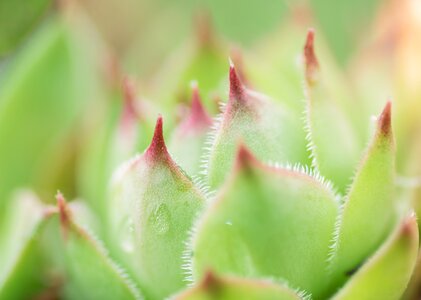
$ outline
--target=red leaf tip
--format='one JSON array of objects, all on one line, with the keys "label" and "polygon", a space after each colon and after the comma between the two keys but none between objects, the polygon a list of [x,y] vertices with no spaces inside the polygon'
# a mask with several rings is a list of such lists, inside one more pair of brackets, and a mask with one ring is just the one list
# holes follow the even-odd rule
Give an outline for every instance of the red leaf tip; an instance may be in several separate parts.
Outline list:
[{"label": "red leaf tip", "polygon": [[392,131],[391,118],[391,114],[392,104],[390,100],[386,103],[386,104],[383,110],[378,119],[378,126],[380,133],[386,136],[390,135]]},{"label": "red leaf tip", "polygon": [[241,142],[238,147],[236,158],[236,165],[237,169],[241,169],[247,167],[251,166],[249,165],[254,165],[257,161],[254,155],[247,147],[246,145]]},{"label": "red leaf tip", "polygon": [[412,212],[403,222],[401,226],[401,233],[406,236],[411,237],[417,234],[417,229],[418,229],[416,217],[415,213]]},{"label": "red leaf tip", "polygon": [[146,154],[149,158],[153,160],[159,157],[166,156],[168,155],[167,149],[165,143],[163,133],[163,120],[161,115],[159,115],[156,124],[152,141],[150,145],[146,151]]},{"label": "red leaf tip", "polygon": [[200,130],[204,129],[208,129],[212,123],[212,119],[211,118],[206,111],[202,103],[197,82],[193,81],[191,84],[192,91],[191,108],[189,113],[185,120],[184,120],[180,126],[184,130],[194,130],[198,129]]},{"label": "red leaf tip", "polygon": [[207,270],[206,273],[205,273],[201,283],[202,288],[206,290],[214,289],[218,283],[218,279],[214,273],[210,270]]},{"label": "red leaf tip", "polygon": [[136,92],[135,85],[134,81],[130,78],[126,76],[126,77],[123,78],[122,87],[124,99],[123,116],[122,115],[123,122],[128,122],[134,119],[138,119],[138,114],[136,106]]},{"label": "red leaf tip", "polygon": [[317,80],[319,65],[314,49],[314,41],[315,33],[314,29],[310,28],[307,33],[306,44],[305,42],[304,51],[305,67],[306,79],[309,84],[314,84]]},{"label": "red leaf tip", "polygon": [[63,195],[59,190],[56,195],[57,205],[60,217],[60,222],[64,238],[68,237],[67,236],[67,232],[70,224],[71,217],[71,214],[66,201]]},{"label": "red leaf tip", "polygon": [[229,61],[230,64],[229,77],[230,84],[229,99],[233,101],[234,100],[241,101],[244,99],[245,95],[245,88],[239,77],[237,73],[234,65],[231,59]]},{"label": "red leaf tip", "polygon": [[235,68],[238,75],[238,76],[245,86],[250,86],[250,83],[246,75],[245,69],[244,68],[244,64],[242,52],[241,52],[240,48],[236,47],[232,47],[230,51],[230,66],[235,64]]}]

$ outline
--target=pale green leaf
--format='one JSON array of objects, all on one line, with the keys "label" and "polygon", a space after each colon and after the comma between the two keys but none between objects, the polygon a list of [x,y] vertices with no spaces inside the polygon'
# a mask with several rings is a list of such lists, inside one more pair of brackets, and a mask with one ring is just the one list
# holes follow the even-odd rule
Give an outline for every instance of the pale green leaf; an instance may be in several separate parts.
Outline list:
[{"label": "pale green leaf", "polygon": [[355,299],[362,300],[380,299],[387,300],[392,300],[399,299],[402,295],[409,281],[416,262],[418,251],[418,226],[414,215],[405,219],[402,223],[398,225],[395,231],[386,241],[349,280],[345,285],[332,299],[335,300],[351,300]]},{"label": "pale green leaf", "polygon": [[204,204],[204,194],[192,181],[175,163],[167,152],[162,133],[162,119],[159,117],[151,145],[143,154],[136,157],[118,169],[114,177],[109,208],[109,216],[113,243],[116,251],[136,275],[141,285],[141,289],[149,299],[161,299],[170,295],[184,287],[182,264],[182,255],[187,238],[194,219]]},{"label": "pale green leaf", "polygon": [[197,284],[193,287],[171,298],[171,300],[211,300],[215,299],[222,300],[235,300],[239,299],[258,300],[302,300],[306,298],[304,293],[295,291],[290,289],[284,285],[278,284],[268,280],[259,280],[245,279],[229,276],[223,277],[219,277],[210,272],[208,272],[201,282]]},{"label": "pale green leaf", "polygon": [[227,182],[199,220],[191,244],[191,255],[193,278],[200,279],[210,267],[218,273],[227,273],[250,277],[270,276],[276,278],[284,278],[294,287],[299,287],[316,296],[322,295],[327,284],[327,265],[328,249],[338,208],[337,202],[329,184],[317,175],[311,176],[301,169],[269,167],[257,162],[245,148],[240,148],[237,158],[237,165]]},{"label": "pale green leaf", "polygon": [[305,137],[301,120],[293,113],[265,96],[246,89],[240,81],[233,66],[230,66],[230,94],[228,102],[213,134],[206,164],[206,172],[208,184],[214,189],[222,185],[233,165],[236,148],[239,142],[245,143],[256,155],[260,159],[264,161],[274,161],[284,163],[303,163],[307,161]]},{"label": "pale green leaf", "polygon": [[24,191],[17,194],[7,208],[4,219],[0,220],[0,299],[29,299],[27,298],[33,296],[45,285],[42,281],[42,274],[44,263],[43,255],[40,251],[39,238],[42,229],[49,214],[47,210],[31,192]]},{"label": "pale green leaf", "polygon": [[71,210],[65,201],[62,195],[58,194],[57,198],[60,215],[60,220],[63,239],[63,245],[65,261],[66,280],[65,293],[68,299],[111,299],[142,299],[141,295],[135,284],[122,268],[115,263],[109,256],[107,251],[100,241],[87,230],[75,221],[83,217],[74,217],[72,213],[78,213],[81,211],[77,209]]},{"label": "pale green leaf", "polygon": [[338,280],[343,282],[348,278],[347,273],[358,268],[367,256],[372,254],[381,244],[388,235],[396,221],[399,212],[395,187],[395,171],[394,166],[395,150],[391,125],[391,104],[389,101],[377,122],[377,128],[370,145],[361,162],[350,189],[345,198],[339,217],[332,250],[331,265]]}]

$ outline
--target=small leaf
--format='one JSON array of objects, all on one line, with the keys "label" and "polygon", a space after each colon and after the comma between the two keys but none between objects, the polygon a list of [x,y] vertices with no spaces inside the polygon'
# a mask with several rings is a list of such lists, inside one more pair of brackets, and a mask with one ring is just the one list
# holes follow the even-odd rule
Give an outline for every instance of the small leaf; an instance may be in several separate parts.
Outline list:
[{"label": "small leaf", "polygon": [[256,155],[260,159],[266,161],[288,162],[295,163],[307,161],[304,132],[302,130],[301,120],[295,114],[261,94],[246,89],[238,77],[235,68],[231,64],[230,69],[230,85],[229,100],[213,135],[207,160],[206,167],[207,179],[211,188],[217,188],[223,183],[234,162],[236,147],[240,141],[244,142]]},{"label": "small leaf", "polygon": [[123,261],[132,268],[133,272],[137,274],[142,290],[149,299],[161,299],[168,296],[184,287],[182,268],[182,256],[184,248],[184,242],[187,238],[195,216],[203,206],[205,200],[204,193],[198,188],[194,184],[174,162],[167,151],[162,132],[162,118],[160,117],[157,122],[151,145],[143,154],[136,157],[118,169],[115,175],[109,207],[109,213],[112,236],[116,249]]},{"label": "small leaf", "polygon": [[335,234],[331,264],[342,281],[346,280],[348,272],[358,267],[368,255],[372,254],[381,244],[391,230],[397,219],[398,210],[394,184],[395,171],[394,166],[395,150],[391,124],[391,104],[389,101],[377,121],[377,129],[357,172],[351,187],[343,204]]},{"label": "small leaf", "polygon": [[418,228],[415,216],[414,215],[407,218],[402,222],[379,250],[354,274],[346,284],[332,299],[335,300],[357,299],[362,300],[381,299],[388,300],[400,299],[409,281],[416,262],[418,251]]},{"label": "small leaf", "polygon": [[343,193],[349,184],[354,171],[355,165],[358,161],[361,146],[358,137],[347,116],[333,99],[325,85],[314,50],[314,30],[309,30],[305,47],[304,52],[306,67],[305,71],[306,75],[307,120],[309,146],[313,160],[312,164],[317,169],[325,176],[333,181],[338,189]]},{"label": "small leaf", "polygon": [[264,277],[268,276],[285,279],[294,287],[300,287],[317,297],[322,294],[327,283],[325,270],[327,265],[328,248],[338,208],[335,197],[329,185],[316,175],[312,177],[300,169],[281,168],[264,166],[253,157],[242,145],[238,151],[236,166],[234,172],[215,199],[200,218],[191,243],[191,255],[193,279],[202,278],[208,268],[212,268],[215,272],[233,274],[248,277]]},{"label": "small leaf", "polygon": [[178,126],[174,131],[170,144],[169,149],[177,163],[189,174],[195,176],[199,174],[202,156],[202,151],[204,147],[208,132],[212,124],[212,120],[207,113],[201,102],[198,88],[196,82],[192,87],[192,98],[190,112]]},{"label": "small leaf", "polygon": [[208,272],[200,283],[193,287],[171,298],[173,300],[208,300],[212,299],[225,300],[235,300],[239,299],[258,300],[272,300],[276,299],[283,300],[302,300],[306,298],[304,293],[292,290],[287,287],[268,280],[259,280],[245,279],[229,276],[231,277],[218,277],[211,272]]},{"label": "small leaf", "polygon": [[58,193],[57,197],[58,207],[60,214],[60,221],[63,235],[63,239],[66,262],[66,293],[69,299],[142,299],[140,293],[132,281],[124,271],[124,270],[112,261],[104,247],[91,233],[76,223],[72,213],[78,211],[72,211],[65,201],[62,195]]},{"label": "small leaf", "polygon": [[28,299],[43,288],[42,276],[44,260],[39,247],[39,235],[49,215],[48,211],[32,193],[24,191],[19,193],[13,199],[0,222],[0,299]]}]

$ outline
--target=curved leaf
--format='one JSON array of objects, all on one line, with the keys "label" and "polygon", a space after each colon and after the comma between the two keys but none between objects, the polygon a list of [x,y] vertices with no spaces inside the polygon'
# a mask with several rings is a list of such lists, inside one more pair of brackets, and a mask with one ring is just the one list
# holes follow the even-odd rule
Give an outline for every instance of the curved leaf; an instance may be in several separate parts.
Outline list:
[{"label": "curved leaf", "polygon": [[346,275],[359,266],[367,256],[371,254],[378,248],[389,233],[396,221],[398,216],[397,200],[395,188],[395,171],[394,166],[395,150],[391,125],[391,104],[389,101],[378,119],[376,132],[357,172],[351,187],[346,197],[338,220],[331,257],[331,266],[343,282],[350,276]]},{"label": "curved leaf", "polygon": [[233,175],[199,220],[191,244],[191,255],[193,277],[197,279],[202,277],[208,268],[212,268],[215,272],[233,274],[249,277],[270,276],[287,280],[292,286],[302,288],[317,297],[322,294],[327,283],[327,264],[328,248],[338,208],[335,197],[329,185],[317,176],[313,177],[298,169],[267,167],[259,162],[242,146],[238,152],[236,168]]},{"label": "curved leaf", "polygon": [[39,235],[49,215],[47,208],[43,206],[36,196],[29,192],[20,192],[13,200],[6,211],[5,218],[0,221],[0,299],[27,299],[32,296],[44,286],[42,279],[43,264],[44,260],[39,245]]},{"label": "curved leaf", "polygon": [[61,225],[63,236],[64,251],[66,264],[66,287],[65,292],[69,299],[138,299],[142,299],[139,291],[123,269],[114,263],[109,256],[103,245],[88,231],[76,223],[73,214],[77,210],[71,211],[61,194],[57,194],[57,198]]},{"label": "curved leaf", "polygon": [[403,293],[409,281],[416,262],[418,251],[418,226],[414,215],[405,219],[379,250],[355,273],[341,290],[332,299],[337,300],[355,299],[364,300],[379,299],[390,300],[399,299]]}]

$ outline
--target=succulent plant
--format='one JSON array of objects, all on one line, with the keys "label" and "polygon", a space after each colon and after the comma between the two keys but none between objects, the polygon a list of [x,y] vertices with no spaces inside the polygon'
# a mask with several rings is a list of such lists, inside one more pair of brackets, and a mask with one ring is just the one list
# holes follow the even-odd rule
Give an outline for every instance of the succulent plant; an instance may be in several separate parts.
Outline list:
[{"label": "succulent plant", "polygon": [[[332,62],[322,35],[316,56],[314,29],[308,30],[303,48],[302,24],[291,19],[277,41],[271,37],[271,51],[261,48],[268,61],[245,51],[243,58],[234,51],[229,61],[225,45],[211,34],[208,27],[200,27],[200,38],[175,55],[178,64],[167,63],[150,86],[143,85],[114,66],[103,84],[87,65],[87,59],[97,62],[81,40],[81,33],[73,19],[78,13],[65,20],[54,19],[37,33],[31,46],[19,53],[20,63],[9,66],[11,77],[2,79],[6,88],[0,92],[0,140],[10,145],[6,150],[0,149],[0,168],[14,172],[0,172],[0,200],[10,197],[10,201],[0,201],[0,299],[171,299],[175,300],[236,299],[332,299],[418,299],[421,264],[419,256],[419,230],[414,209],[418,210],[419,186],[411,181],[421,170],[418,156],[419,144],[408,141],[419,133],[416,119],[418,107],[411,102],[419,94],[398,90],[413,104],[382,98],[382,104],[353,100],[355,94],[365,98],[381,93],[357,79],[351,84],[342,78]],[[81,196],[68,203],[61,192],[56,193],[56,205],[42,201],[54,184],[67,194]],[[380,76],[364,79],[376,86],[391,80]],[[41,122],[46,115],[58,124],[47,137],[48,122]],[[408,126],[401,119],[411,107],[415,109]],[[18,40],[9,45],[0,43],[0,54],[14,48]],[[28,93],[33,93],[38,102],[27,108]],[[34,138],[24,139],[30,125],[34,127]],[[35,192],[17,188],[31,183]],[[89,99],[103,96],[107,101],[94,102]],[[286,46],[278,54],[275,42]],[[42,74],[55,79],[50,86]],[[35,161],[28,149],[33,150],[39,159]],[[144,89],[141,98],[136,90],[139,86]],[[374,110],[378,116],[370,120],[369,116]],[[90,55],[77,55],[78,51],[87,51]],[[37,109],[47,104],[48,112]],[[297,54],[297,44],[304,50]],[[67,78],[55,77],[63,72]]]}]

